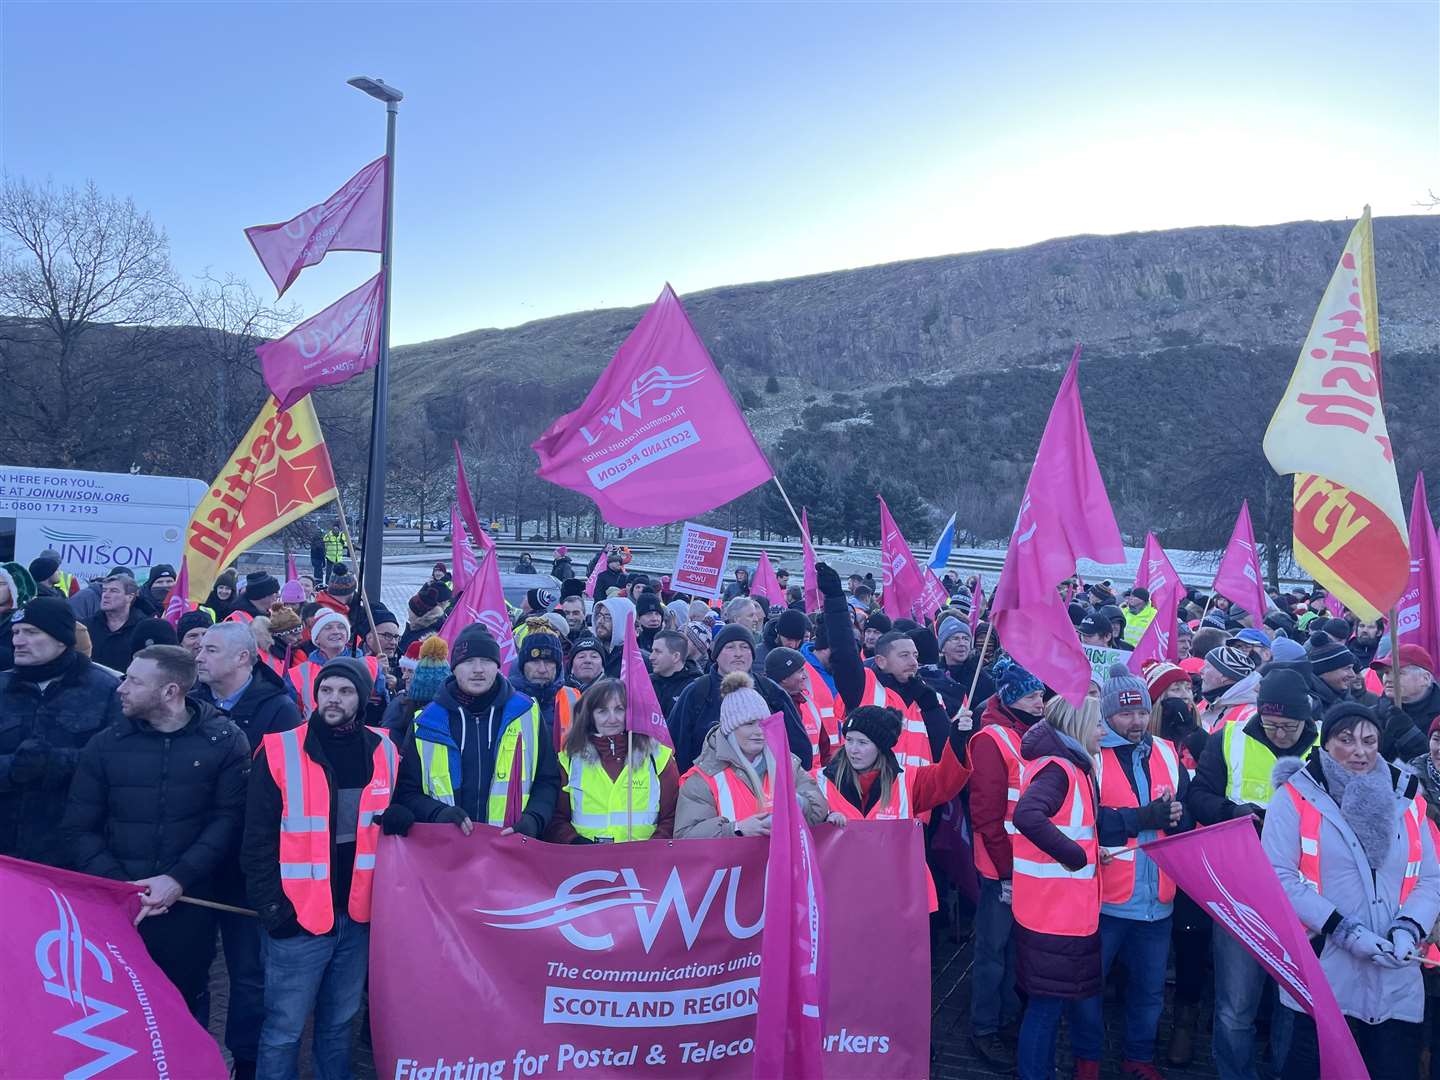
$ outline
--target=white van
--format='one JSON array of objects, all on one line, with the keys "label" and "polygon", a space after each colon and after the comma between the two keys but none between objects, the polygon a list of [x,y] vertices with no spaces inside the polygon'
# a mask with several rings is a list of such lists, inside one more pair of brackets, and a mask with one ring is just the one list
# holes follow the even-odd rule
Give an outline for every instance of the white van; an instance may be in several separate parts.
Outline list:
[{"label": "white van", "polygon": [[61,569],[89,580],[115,566],[129,566],[142,582],[151,565],[163,563],[179,566],[184,533],[196,505],[205,494],[206,485],[198,479],[19,467],[0,464],[0,561],[18,561],[25,566],[47,548],[60,554]]}]

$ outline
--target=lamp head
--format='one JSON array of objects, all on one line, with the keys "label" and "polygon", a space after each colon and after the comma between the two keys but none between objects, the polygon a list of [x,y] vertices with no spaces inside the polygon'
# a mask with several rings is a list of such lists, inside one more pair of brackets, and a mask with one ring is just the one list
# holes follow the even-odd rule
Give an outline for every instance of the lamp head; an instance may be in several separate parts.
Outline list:
[{"label": "lamp head", "polygon": [[347,80],[348,84],[379,100],[389,103],[400,102],[403,98],[403,92],[387,84],[381,79],[368,76],[356,76]]}]

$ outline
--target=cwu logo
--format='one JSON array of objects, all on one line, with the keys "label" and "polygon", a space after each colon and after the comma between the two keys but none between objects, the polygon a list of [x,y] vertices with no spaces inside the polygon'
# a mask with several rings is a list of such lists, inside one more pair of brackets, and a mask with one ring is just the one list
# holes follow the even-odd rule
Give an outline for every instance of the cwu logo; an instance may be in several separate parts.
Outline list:
[{"label": "cwu logo", "polygon": [[592,446],[607,434],[603,429],[610,426],[617,433],[624,433],[627,413],[636,420],[642,419],[642,399],[649,397],[643,404],[653,408],[666,406],[676,391],[687,388],[699,382],[704,376],[703,370],[681,375],[673,375],[663,366],[656,365],[632,381],[628,394],[617,403],[599,414],[600,431],[593,434],[587,426],[582,425],[580,430],[588,446]]},{"label": "cwu logo", "polygon": [[96,997],[94,980],[86,986],[85,975],[87,957],[92,957],[102,984],[114,984],[112,963],[100,948],[85,937],[77,916],[67,898],[51,889],[50,893],[56,904],[58,927],[37,937],[35,948],[36,965],[44,979],[45,992],[68,1002],[77,1018],[53,1030],[54,1034],[98,1055],[87,1063],[66,1073],[66,1080],[87,1080],[133,1055],[135,1049],[101,1037],[96,1030],[111,1021],[127,1015],[127,1010]]}]

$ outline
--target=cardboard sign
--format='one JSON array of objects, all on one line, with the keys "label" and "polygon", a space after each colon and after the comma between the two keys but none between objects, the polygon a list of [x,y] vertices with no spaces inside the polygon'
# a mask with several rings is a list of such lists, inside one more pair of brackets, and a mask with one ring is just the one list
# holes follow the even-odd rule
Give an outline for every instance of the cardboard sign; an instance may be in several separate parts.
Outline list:
[{"label": "cardboard sign", "polygon": [[728,552],[733,536],[730,532],[685,522],[676,562],[671,577],[671,588],[675,591],[709,599],[718,599],[723,588]]},{"label": "cardboard sign", "polygon": [[1090,664],[1095,677],[1103,685],[1112,665],[1117,663],[1126,665],[1131,655],[1130,651],[1099,647],[1082,643],[1081,646]]}]

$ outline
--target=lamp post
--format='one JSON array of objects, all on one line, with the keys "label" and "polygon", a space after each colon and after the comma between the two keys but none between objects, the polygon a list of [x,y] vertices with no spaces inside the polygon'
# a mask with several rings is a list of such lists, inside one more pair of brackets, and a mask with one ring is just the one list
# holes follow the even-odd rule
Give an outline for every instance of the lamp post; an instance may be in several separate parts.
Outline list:
[{"label": "lamp post", "polygon": [[392,284],[391,267],[392,259],[396,116],[403,93],[377,77],[357,76],[347,80],[348,84],[385,103],[387,116],[384,233],[381,260],[383,291],[378,364],[375,369],[371,435],[368,463],[363,535],[359,572],[361,591],[374,603],[380,602],[383,565],[384,495],[387,454],[386,436],[387,428],[388,372]]}]

